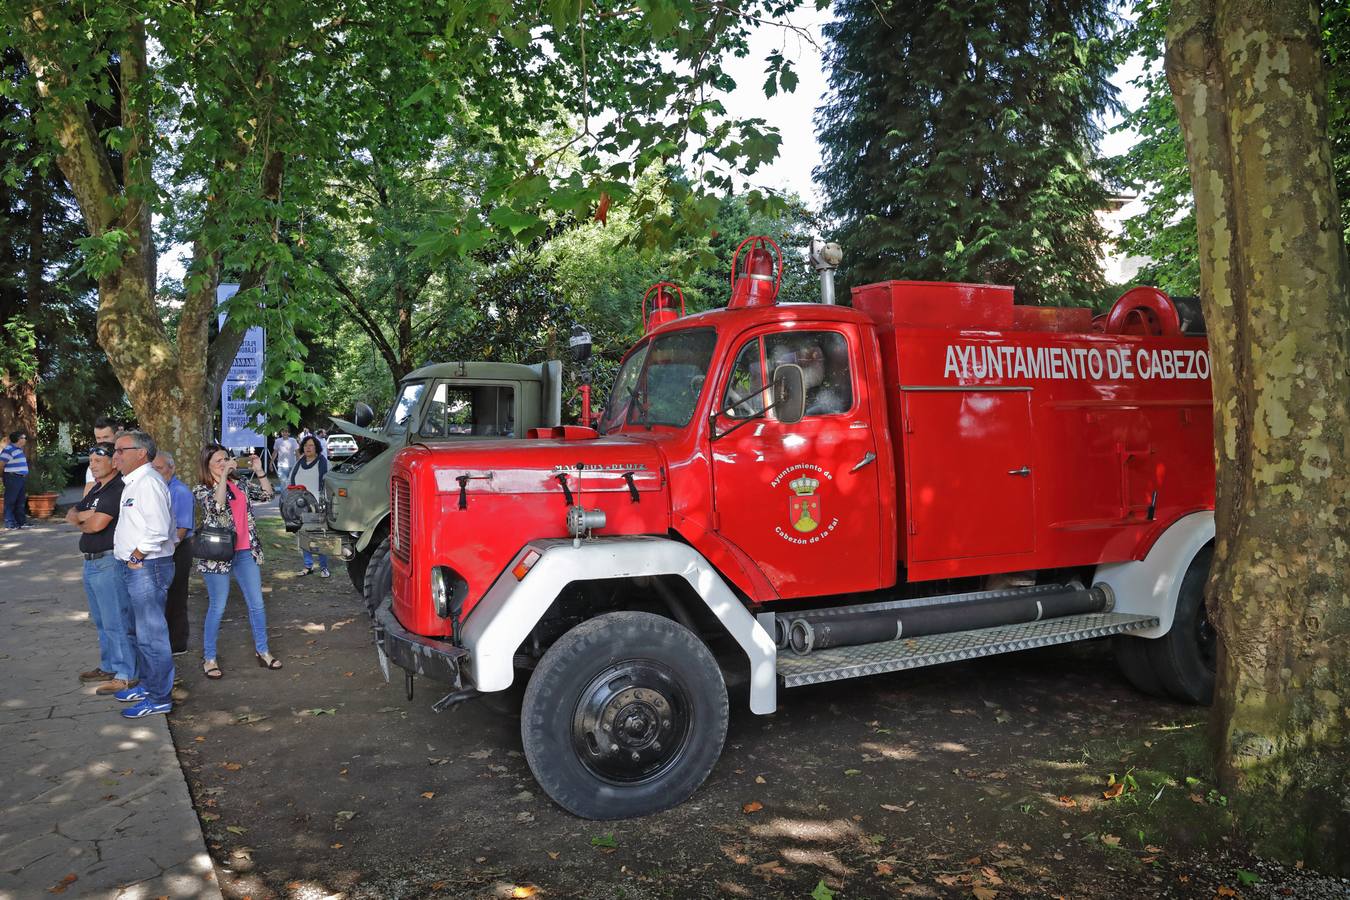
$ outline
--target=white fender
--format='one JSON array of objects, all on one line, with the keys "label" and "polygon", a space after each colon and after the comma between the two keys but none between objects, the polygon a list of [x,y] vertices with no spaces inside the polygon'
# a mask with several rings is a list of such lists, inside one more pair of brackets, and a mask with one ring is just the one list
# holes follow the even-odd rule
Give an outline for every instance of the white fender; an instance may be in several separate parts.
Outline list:
[{"label": "white fender", "polygon": [[[660,537],[602,537],[589,540],[574,548],[570,539],[539,540],[527,544],[467,616],[460,631],[464,647],[469,650],[468,668],[474,686],[481,691],[500,691],[510,686],[514,678],[513,655],[567,584],[577,581],[646,576],[675,575],[685,579],[746,653],[750,666],[750,709],[757,714],[769,714],[776,710],[776,646],[770,634],[757,622],[706,559],[688,545]],[[532,549],[541,557],[518,582],[510,570]]]},{"label": "white fender", "polygon": [[1155,616],[1160,620],[1157,627],[1132,632],[1132,637],[1157,638],[1166,634],[1172,625],[1178,600],[1181,583],[1190,564],[1202,547],[1216,536],[1213,511],[1203,511],[1186,515],[1167,528],[1150,549],[1143,560],[1101,565],[1096,570],[1095,581],[1107,583],[1115,593],[1115,605],[1112,612]]}]

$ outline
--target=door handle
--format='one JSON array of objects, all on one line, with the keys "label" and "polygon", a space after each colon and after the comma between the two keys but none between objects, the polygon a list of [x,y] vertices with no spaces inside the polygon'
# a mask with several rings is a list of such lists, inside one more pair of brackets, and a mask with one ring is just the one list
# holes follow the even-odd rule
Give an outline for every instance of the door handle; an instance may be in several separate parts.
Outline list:
[{"label": "door handle", "polygon": [[871,451],[867,451],[861,460],[850,469],[850,473],[856,472],[873,462],[877,458],[875,453]]},{"label": "door handle", "polygon": [[1012,476],[1026,477],[1031,474],[1030,468],[1025,465],[1018,469],[1009,470],[1008,474]]}]

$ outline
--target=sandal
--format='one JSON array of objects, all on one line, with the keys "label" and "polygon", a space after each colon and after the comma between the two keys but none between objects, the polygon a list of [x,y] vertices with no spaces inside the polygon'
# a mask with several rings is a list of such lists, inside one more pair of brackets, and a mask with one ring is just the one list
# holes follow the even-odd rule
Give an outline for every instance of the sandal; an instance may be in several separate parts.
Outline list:
[{"label": "sandal", "polygon": [[255,656],[260,667],[274,670],[278,670],[282,668],[282,662],[274,657],[265,657],[260,653],[255,652]]},{"label": "sandal", "polygon": [[313,574],[313,567],[308,567],[303,569],[298,573],[298,577],[302,577],[307,576]]},{"label": "sandal", "polygon": [[203,670],[206,677],[212,680],[217,680],[223,678],[223,673],[214,660],[203,660]]}]

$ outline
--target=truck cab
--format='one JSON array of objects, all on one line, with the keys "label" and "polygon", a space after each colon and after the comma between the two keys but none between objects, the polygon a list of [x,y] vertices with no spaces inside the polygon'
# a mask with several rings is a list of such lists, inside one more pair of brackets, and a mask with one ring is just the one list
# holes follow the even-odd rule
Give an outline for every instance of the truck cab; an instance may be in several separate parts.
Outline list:
[{"label": "truck cab", "polygon": [[478,442],[522,437],[529,429],[557,425],[561,414],[561,362],[555,361],[533,365],[486,362],[448,362],[421,366],[400,381],[395,399],[383,421],[374,427],[333,419],[338,428],[361,439],[357,453],[333,465],[324,481],[325,529],[304,529],[299,537],[304,546],[345,559],[353,584],[372,606],[388,593],[390,581],[388,554],[389,474],[396,452],[411,443],[435,445],[452,442]]},{"label": "truck cab", "polygon": [[528,441],[442,447],[412,444],[397,455],[391,472],[393,597],[377,612],[375,635],[381,661],[452,685],[438,709],[526,678],[521,740],[536,780],[564,808],[591,819],[641,815],[680,802],[697,788],[717,760],[727,724],[726,664],[748,673],[751,712],[772,713],[781,689],[1077,640],[1114,637],[1127,674],[1144,688],[1201,703],[1212,689],[1214,651],[1201,596],[1213,532],[1214,489],[1209,359],[1204,335],[1185,333],[1171,298],[1153,289],[1133,289],[1099,322],[1086,310],[1018,307],[1008,286],[892,281],[853,289],[852,306],[779,301],[768,249],[761,241],[735,269],[728,308],[656,322],[624,358],[597,428],[539,428]]}]

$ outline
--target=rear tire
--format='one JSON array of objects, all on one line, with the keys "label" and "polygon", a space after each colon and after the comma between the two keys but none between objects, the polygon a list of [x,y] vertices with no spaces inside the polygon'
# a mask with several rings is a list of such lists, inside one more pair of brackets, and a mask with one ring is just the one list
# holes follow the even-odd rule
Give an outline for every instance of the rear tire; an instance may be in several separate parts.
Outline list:
[{"label": "rear tire", "polygon": [[389,541],[387,537],[379,542],[370,555],[364,578],[363,591],[368,612],[372,615],[380,608],[384,601],[392,592],[392,564],[390,558]]},{"label": "rear tire", "polygon": [[1208,578],[1213,552],[1212,547],[1205,547],[1193,560],[1183,579],[1172,626],[1164,637],[1147,642],[1152,666],[1167,694],[1180,702],[1197,705],[1207,705],[1212,702],[1217,669],[1218,633],[1209,622],[1204,601],[1204,589]]},{"label": "rear tire", "polygon": [[545,653],[527,686],[521,712],[521,733],[526,759],[540,787],[563,809],[586,819],[619,819],[646,815],[683,803],[704,781],[719,758],[727,730],[729,701],[721,672],[708,647],[688,629],[666,618],[648,613],[625,611],[598,616],[568,631]]},{"label": "rear tire", "polygon": [[1149,650],[1154,640],[1124,635],[1113,637],[1113,650],[1118,667],[1133,687],[1142,693],[1155,697],[1168,696],[1153,666]]},{"label": "rear tire", "polygon": [[1195,556],[1183,577],[1172,625],[1166,634],[1156,640],[1122,635],[1113,639],[1117,663],[1128,680],[1140,691],[1153,696],[1168,697],[1188,704],[1207,705],[1212,701],[1215,679],[1218,642],[1217,634],[1208,621],[1204,603],[1204,588],[1208,577],[1213,550],[1208,545]]}]

